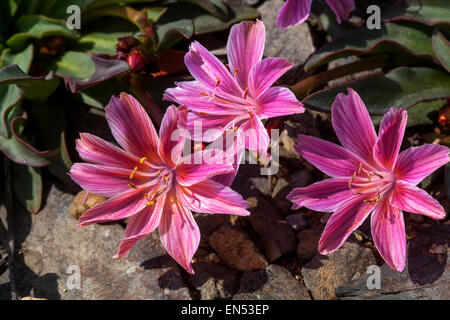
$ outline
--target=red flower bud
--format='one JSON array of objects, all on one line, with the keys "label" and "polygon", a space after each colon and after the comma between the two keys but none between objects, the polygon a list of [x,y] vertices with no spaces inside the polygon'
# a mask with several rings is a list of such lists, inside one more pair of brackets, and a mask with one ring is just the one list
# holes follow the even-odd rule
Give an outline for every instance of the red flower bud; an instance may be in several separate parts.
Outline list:
[{"label": "red flower bud", "polygon": [[128,53],[134,48],[140,44],[139,40],[131,36],[125,36],[127,37],[122,37],[117,39],[119,40],[116,47],[118,52],[121,52]]},{"label": "red flower bud", "polygon": [[130,66],[133,72],[134,71],[140,71],[148,64],[148,60],[147,59],[141,52],[136,50],[136,51],[131,52],[128,56],[126,60],[127,62]]}]

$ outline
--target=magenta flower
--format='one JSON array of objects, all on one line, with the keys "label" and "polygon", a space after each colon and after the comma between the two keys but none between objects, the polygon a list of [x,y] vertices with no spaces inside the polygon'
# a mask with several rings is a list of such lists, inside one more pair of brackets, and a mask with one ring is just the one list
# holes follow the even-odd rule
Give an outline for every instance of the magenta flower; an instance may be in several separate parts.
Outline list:
[{"label": "magenta flower", "polygon": [[[193,138],[198,141],[213,142],[228,131],[236,133],[238,145],[265,156],[270,140],[261,120],[273,117],[305,112],[302,104],[288,88],[272,86],[293,64],[282,58],[272,58],[262,59],[265,41],[265,28],[263,23],[258,20],[256,22],[244,21],[232,27],[227,45],[227,51],[229,62],[228,67],[223,64],[212,54],[198,42],[191,43],[189,52],[185,56],[185,64],[196,81],[176,82],[177,87],[166,89],[163,99],[175,102],[181,105],[186,105],[191,111],[188,116],[188,128]],[[202,130],[194,130],[197,124],[201,124]]]},{"label": "magenta flower", "polygon": [[[287,0],[286,2],[280,11],[277,21],[277,26],[285,29],[292,26],[305,22],[309,16],[311,5],[312,0]],[[354,0],[326,0],[328,6],[332,9],[336,16],[337,21],[340,25],[341,19],[346,20],[348,19],[350,14],[355,8],[355,4]]]},{"label": "magenta flower", "polygon": [[198,247],[200,238],[199,230],[190,210],[205,213],[224,213],[244,216],[249,214],[246,208],[247,204],[238,193],[210,179],[217,174],[233,172],[233,168],[226,164],[215,164],[214,156],[218,158],[223,156],[219,152],[205,151],[191,155],[204,157],[208,154],[210,163],[188,164],[188,158],[182,156],[185,139],[183,135],[176,135],[178,126],[182,128],[186,125],[187,110],[169,107],[162,121],[159,138],[151,121],[144,109],[132,96],[122,93],[120,99],[113,96],[106,109],[106,117],[114,137],[121,148],[90,134],[83,133],[77,143],[77,149],[82,159],[93,164],[76,163],[71,167],[70,175],[74,181],[87,191],[110,198],[108,200],[84,212],[79,221],[80,226],[129,218],[125,234],[115,258],[122,258],[135,243],[158,228],[162,244],[173,258],[190,273],[194,273],[191,263],[191,259]]},{"label": "magenta flower", "polygon": [[348,237],[371,214],[371,227],[373,240],[383,259],[395,270],[402,271],[405,265],[406,249],[405,229],[402,210],[427,216],[437,220],[445,217],[445,212],[440,203],[416,185],[436,169],[449,162],[449,149],[445,146],[430,144],[411,148],[399,153],[407,121],[407,113],[405,109],[392,108],[382,119],[377,137],[368,112],[363,102],[355,91],[348,89],[348,95],[339,94],[332,106],[332,124],[343,147],[314,137],[299,135],[296,147],[299,154],[331,178],[311,185],[307,187],[294,189],[287,198],[294,202],[293,210],[303,206],[312,210],[327,212],[334,212],[327,224],[318,245],[320,254],[328,254],[338,249]]}]

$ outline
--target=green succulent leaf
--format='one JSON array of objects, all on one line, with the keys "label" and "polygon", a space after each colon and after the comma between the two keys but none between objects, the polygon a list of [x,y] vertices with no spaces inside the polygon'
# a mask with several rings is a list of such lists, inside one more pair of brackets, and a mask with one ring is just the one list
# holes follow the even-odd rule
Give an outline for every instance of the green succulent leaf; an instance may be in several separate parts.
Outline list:
[{"label": "green succulent leaf", "polygon": [[10,133],[8,117],[11,111],[14,107],[19,105],[23,97],[18,87],[14,85],[1,85],[0,88],[0,134],[6,138],[10,138]]},{"label": "green succulent leaf", "polygon": [[450,42],[439,29],[435,29],[435,30],[432,37],[432,45],[434,53],[437,58],[440,62],[443,67],[449,72],[450,72]]},{"label": "green succulent leaf", "polygon": [[399,52],[418,57],[434,60],[434,54],[430,39],[432,31],[430,27],[423,25],[412,23],[403,24],[391,23],[383,25],[381,29],[369,30],[365,26],[349,32],[324,46],[308,60],[305,66],[305,71],[309,71],[334,60],[345,57],[356,55],[389,53],[394,54]]},{"label": "green succulent leaf", "polygon": [[12,163],[12,179],[13,189],[16,196],[19,201],[30,213],[34,214],[38,213],[41,207],[42,202],[43,198],[43,182],[40,168],[38,168]]},{"label": "green succulent leaf", "polygon": [[389,9],[384,17],[385,21],[415,21],[429,25],[450,24],[450,7],[447,0],[411,0],[409,1],[399,1],[390,8]]},{"label": "green succulent leaf", "polygon": [[3,50],[0,59],[0,68],[10,65],[16,64],[22,70],[26,73],[28,73],[30,69],[33,57],[33,44],[28,45],[23,51],[16,53],[12,53],[10,48]]},{"label": "green succulent leaf", "polygon": [[388,111],[392,106],[399,108],[408,108],[420,102],[447,98],[450,94],[450,76],[445,72],[438,71],[430,68],[413,68],[401,67],[393,70],[386,74],[379,72],[327,89],[317,92],[307,97],[303,102],[310,108],[325,112],[330,112],[332,104],[337,94],[342,92],[347,93],[347,88],[352,88],[360,95],[371,115],[381,115]]},{"label": "green succulent leaf", "polygon": [[77,99],[81,101],[86,104],[95,108],[102,109],[106,106],[113,95],[119,96],[122,91],[124,91],[124,88],[115,77],[111,79],[106,81],[98,84],[94,87],[88,88],[84,90],[77,94]]},{"label": "green succulent leaf", "polygon": [[24,98],[31,100],[35,100],[42,101],[46,100],[48,96],[52,94],[58,85],[58,79],[54,76],[52,71],[45,77],[32,77],[25,73],[16,65],[10,65],[0,69],[0,85],[13,84],[17,85],[21,89],[23,93]]},{"label": "green succulent leaf", "polygon": [[129,65],[124,61],[118,60],[112,60],[98,56],[93,56],[80,52],[68,51],[55,63],[54,68],[56,75],[64,78],[66,85],[72,93],[77,93],[87,88],[120,75],[126,72],[130,69]]},{"label": "green succulent leaf", "polygon": [[24,45],[28,39],[33,38],[40,39],[51,36],[60,36],[73,39],[77,38],[79,35],[77,31],[68,29],[65,22],[66,21],[49,18],[41,15],[27,15],[19,18],[17,25],[18,33],[15,34],[6,41],[7,45],[15,50],[20,50]]}]

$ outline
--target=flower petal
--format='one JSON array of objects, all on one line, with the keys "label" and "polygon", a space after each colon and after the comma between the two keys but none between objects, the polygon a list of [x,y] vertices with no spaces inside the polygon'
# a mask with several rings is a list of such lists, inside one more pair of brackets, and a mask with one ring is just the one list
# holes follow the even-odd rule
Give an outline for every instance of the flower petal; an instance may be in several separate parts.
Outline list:
[{"label": "flower petal", "polygon": [[330,218],[327,223],[319,242],[318,247],[320,254],[328,254],[338,249],[346,240],[352,232],[362,224],[374,208],[376,203],[375,201],[369,202],[364,202],[366,196],[359,195],[355,195],[342,205],[337,210]]},{"label": "flower petal", "polygon": [[288,88],[280,87],[271,87],[258,97],[257,102],[257,112],[261,119],[281,116],[294,114],[299,113],[303,113],[304,111],[303,105]]},{"label": "flower petal", "polygon": [[310,12],[312,0],[287,0],[286,2],[280,11],[277,21],[277,26],[285,29],[291,26],[298,25],[296,24],[303,23],[308,17]]},{"label": "flower petal", "polygon": [[256,99],[259,95],[263,93],[270,87],[288,70],[294,65],[284,58],[266,58],[253,66],[250,70],[248,77],[248,82],[249,92],[251,96]]},{"label": "flower petal", "polygon": [[[74,163],[72,166],[69,174],[72,179],[85,190],[95,194],[107,197],[112,197],[128,191],[130,190],[129,184],[130,180],[129,178],[132,171],[128,169],[118,168],[98,165],[83,163]],[[133,180],[134,185],[145,182],[145,177],[139,175],[139,172],[135,172]]]},{"label": "flower petal", "polygon": [[232,27],[230,33],[227,44],[227,53],[231,72],[235,74],[235,78],[243,90],[248,87],[248,76],[252,67],[256,65],[262,59],[265,41],[265,28],[263,22],[259,20],[255,22],[251,21],[244,21]]},{"label": "flower petal", "polygon": [[346,20],[348,19],[350,14],[355,8],[355,4],[354,0],[326,0],[328,6],[332,9],[336,16],[336,19],[339,25],[341,23],[341,19]]},{"label": "flower petal", "polygon": [[403,213],[400,209],[390,205],[387,201],[384,201],[379,203],[374,209],[371,218],[371,223],[372,237],[377,248],[380,254],[390,267],[400,272],[404,269],[406,256],[406,240]]},{"label": "flower petal", "polygon": [[242,90],[223,63],[198,42],[196,40],[190,44],[189,51],[185,56],[185,63],[187,68],[195,79],[211,90],[217,88],[226,93],[237,96],[242,96]]},{"label": "flower petal", "polygon": [[397,180],[396,182],[395,191],[392,196],[391,200],[391,204],[396,207],[402,210],[412,213],[416,213],[424,215],[429,217],[433,219],[442,219],[445,217],[446,213],[440,203],[426,192],[419,188],[406,182]]},{"label": "flower petal", "polygon": [[106,117],[112,133],[115,139],[120,146],[127,151],[141,158],[145,156],[150,160],[157,156],[156,153],[158,141],[158,137],[154,127],[146,111],[134,97],[125,93],[121,93],[120,99],[112,95],[109,104],[105,107]]},{"label": "flower petal", "polygon": [[393,106],[389,112],[385,114],[380,124],[379,135],[373,150],[375,160],[384,168],[391,171],[394,167],[397,160],[398,154],[403,138],[407,121],[407,111],[404,109],[397,109]]},{"label": "flower petal", "polygon": [[270,138],[264,126],[258,116],[254,115],[252,117],[241,125],[238,130],[238,136],[240,141],[245,147],[251,151],[257,152],[262,157],[267,157],[267,150],[270,142]]},{"label": "flower petal", "polygon": [[242,216],[246,216],[250,214],[246,209],[248,203],[244,200],[240,194],[232,190],[232,189],[217,182],[209,180],[206,180],[191,186],[187,187],[180,186],[179,192],[183,205],[190,210],[201,213],[209,213],[216,214],[216,213],[237,215]]},{"label": "flower petal", "polygon": [[165,195],[163,194],[158,200],[156,204],[152,206],[148,206],[130,218],[127,224],[124,237],[121,242],[117,254],[112,258],[122,258],[129,252],[131,248],[136,242],[145,237],[155,230],[159,225],[165,200]]},{"label": "flower petal", "polygon": [[160,128],[160,138],[158,152],[160,157],[167,163],[175,167],[182,155],[185,141],[185,137],[187,133],[185,128],[187,115],[187,110],[180,111],[173,105],[168,107],[164,115]]},{"label": "flower petal", "polygon": [[112,166],[110,167],[127,168],[132,169],[139,161],[139,157],[127,152],[100,138],[88,133],[80,133],[81,138],[76,141],[76,148],[81,158],[85,161],[101,165]]},{"label": "flower petal", "polygon": [[408,182],[415,186],[434,171],[443,165],[449,162],[450,160],[449,148],[445,146],[433,144],[428,144],[417,147],[412,147],[401,152],[397,160],[395,171],[397,178]]},{"label": "flower petal", "polygon": [[201,115],[194,112],[189,112],[188,117],[187,126],[189,133],[193,140],[197,141],[212,142],[222,137],[225,131],[229,130],[237,126],[241,122],[250,116],[247,114],[241,116],[229,115]]},{"label": "flower petal", "polygon": [[139,212],[144,208],[147,201],[143,195],[142,190],[131,190],[126,193],[116,196],[107,200],[84,212],[78,220],[78,225],[83,226],[101,222],[104,222],[120,220],[127,218]]},{"label": "flower petal", "polygon": [[349,178],[331,178],[313,184],[307,187],[301,188],[296,188],[290,192],[286,198],[294,203],[292,209],[295,210],[304,206],[305,207],[312,210],[324,212],[334,212],[340,205],[353,196],[353,192],[349,188]]},{"label": "flower petal", "polygon": [[343,93],[338,94],[332,106],[331,112],[332,118],[332,124],[337,136],[343,147],[351,151],[358,156],[371,164],[373,161],[373,149],[377,138],[376,133],[369,114],[363,102],[357,93],[349,87],[347,96]]},{"label": "flower petal", "polygon": [[297,142],[295,149],[301,156],[327,175],[333,177],[351,177],[358,169],[361,162],[367,168],[371,168],[369,166],[350,152],[343,148],[331,142],[310,136],[302,135],[298,135]]},{"label": "flower petal", "polygon": [[178,202],[176,194],[172,192],[166,195],[166,199],[158,230],[162,244],[169,254],[171,256],[189,273],[194,274],[194,271],[191,264],[192,258],[198,247],[200,239],[200,233],[196,222],[190,211]]}]

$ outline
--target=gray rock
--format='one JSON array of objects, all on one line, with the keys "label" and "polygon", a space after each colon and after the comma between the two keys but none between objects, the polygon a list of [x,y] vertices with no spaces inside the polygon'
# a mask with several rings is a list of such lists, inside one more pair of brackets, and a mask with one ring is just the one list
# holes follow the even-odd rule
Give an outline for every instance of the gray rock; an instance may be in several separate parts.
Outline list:
[{"label": "gray rock", "polygon": [[265,2],[257,9],[261,14],[261,20],[264,22],[266,30],[266,39],[264,55],[268,57],[278,57],[285,58],[296,65],[280,80],[284,83],[294,83],[300,80],[297,75],[302,73],[302,68],[295,68],[304,64],[307,59],[315,50],[312,37],[307,23],[300,24],[296,26],[284,30],[276,26],[276,22],[279,11],[286,1],[280,0],[270,0]]},{"label": "gray rock", "polygon": [[296,253],[299,258],[304,261],[310,261],[318,252],[318,248],[317,250],[319,240],[323,231],[323,226],[313,226],[312,228],[306,229],[301,231],[297,233],[298,244]]},{"label": "gray rock", "polygon": [[268,201],[261,197],[253,197],[246,199],[249,204],[248,209],[252,214],[244,218],[249,221],[256,233],[261,237],[264,248],[265,254],[268,257],[269,261],[273,261],[295,250],[296,244],[295,234],[292,228],[282,217],[276,208]]},{"label": "gray rock", "polygon": [[[189,291],[182,278],[179,267],[165,252],[157,241],[150,236],[137,243],[126,258],[118,260],[112,258],[117,251],[119,243],[124,233],[124,227],[118,223],[95,225],[79,228],[76,220],[69,215],[68,208],[74,197],[59,190],[52,186],[44,209],[37,215],[31,215],[23,210],[16,212],[16,244],[21,253],[18,257],[17,284],[20,296],[29,296],[33,294],[37,297],[52,299],[191,299]],[[79,268],[80,274],[80,288],[73,287],[74,273]]]},{"label": "gray rock", "polygon": [[306,288],[296,279],[292,275],[288,270],[280,266],[271,264],[264,269],[264,270],[252,272],[244,272],[243,277],[242,275],[239,291],[233,297],[234,300],[310,300],[309,294]]},{"label": "gray rock", "polygon": [[292,206],[292,202],[286,199],[286,196],[292,191],[292,187],[289,182],[285,179],[283,178],[279,178],[273,189],[272,194],[272,198],[275,205],[280,211],[284,213],[289,212],[289,211]]},{"label": "gray rock", "polygon": [[374,282],[369,277],[374,273],[364,274],[359,278],[352,281],[336,289],[336,295],[341,299],[391,299],[408,300],[412,299],[441,300],[450,300],[450,273],[448,252],[440,251],[436,252],[435,248],[447,247],[450,239],[450,225],[435,225],[435,226],[423,229],[418,236],[410,240],[408,244],[408,253],[407,264],[404,271],[400,273],[391,269],[386,263],[380,267],[380,289],[369,289],[367,285]]},{"label": "gray rock", "polygon": [[377,264],[375,258],[371,250],[362,246],[357,243],[347,241],[340,249],[326,256],[318,254],[308,263],[304,265],[301,272],[306,286],[311,292],[313,299],[320,300],[326,299],[327,300],[336,299],[335,289],[355,278],[366,271],[368,266]]},{"label": "gray rock", "polygon": [[222,299],[229,299],[238,290],[238,272],[223,265],[214,263],[207,263],[201,262],[194,264],[194,268],[197,273],[189,276],[189,281],[191,285],[199,291],[201,300]]}]

